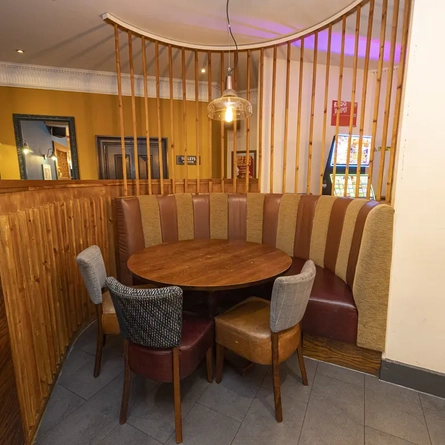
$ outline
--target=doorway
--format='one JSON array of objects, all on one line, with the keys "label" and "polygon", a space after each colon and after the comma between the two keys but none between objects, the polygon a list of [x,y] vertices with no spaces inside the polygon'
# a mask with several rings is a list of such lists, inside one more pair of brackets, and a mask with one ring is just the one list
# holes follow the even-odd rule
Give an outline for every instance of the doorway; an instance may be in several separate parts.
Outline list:
[{"label": "doorway", "polygon": [[[96,145],[98,154],[99,166],[99,179],[123,179],[123,164],[121,144],[121,137],[115,137],[96,136]],[[138,155],[137,164],[140,180],[148,179],[148,168],[149,164],[146,138],[137,138],[137,151]],[[134,158],[134,139],[131,137],[125,137],[125,166],[128,179],[135,179],[136,175],[136,164]],[[150,149],[151,175],[152,179],[160,179],[160,164],[158,144],[159,144],[158,138],[150,138]],[[161,138],[161,148],[163,168],[163,178],[168,180],[167,138]]]}]

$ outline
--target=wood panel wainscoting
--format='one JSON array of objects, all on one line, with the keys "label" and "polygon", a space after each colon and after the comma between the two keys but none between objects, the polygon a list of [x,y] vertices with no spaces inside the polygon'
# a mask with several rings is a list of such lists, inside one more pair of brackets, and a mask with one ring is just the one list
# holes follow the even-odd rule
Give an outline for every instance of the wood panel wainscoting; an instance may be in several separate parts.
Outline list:
[{"label": "wood panel wainscoting", "polygon": [[[0,181],[0,304],[0,391],[2,403],[0,410],[0,445],[19,445],[23,443],[20,425],[22,425],[26,443],[31,444],[48,399],[68,348],[81,328],[95,318],[95,310],[87,294],[76,265],[75,259],[80,250],[97,243],[103,253],[108,274],[116,275],[113,224],[112,199],[124,194],[123,181],[57,181],[50,184],[46,181]],[[200,180],[200,192],[221,191],[221,180]],[[134,181],[128,181],[128,194],[148,193],[148,181],[140,181],[137,192]],[[197,186],[196,180],[188,180],[187,192],[196,192]],[[161,193],[159,181],[152,180],[152,193]],[[177,180],[176,193],[185,192],[183,181]],[[165,180],[164,193],[171,193],[171,180]],[[245,183],[237,182],[237,192],[244,192]],[[257,191],[257,181],[250,182],[250,191]],[[232,182],[225,180],[225,191],[231,191]]]}]

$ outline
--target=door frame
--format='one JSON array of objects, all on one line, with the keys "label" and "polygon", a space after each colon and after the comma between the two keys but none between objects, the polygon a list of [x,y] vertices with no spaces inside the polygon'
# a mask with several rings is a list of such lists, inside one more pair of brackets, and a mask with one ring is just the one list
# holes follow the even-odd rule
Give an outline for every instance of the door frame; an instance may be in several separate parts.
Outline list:
[{"label": "door frame", "polygon": [[[98,162],[98,169],[99,179],[105,179],[108,174],[107,155],[107,143],[121,143],[121,136],[96,136],[96,150]],[[161,138],[162,150],[163,168],[164,180],[169,178],[168,174],[169,170],[168,168],[167,143],[167,138]],[[150,140],[150,148],[147,147],[147,156],[151,155],[151,148],[158,149],[158,138],[152,137]],[[128,136],[124,138],[126,150],[125,150],[127,154],[127,149],[133,150],[134,137]],[[137,145],[147,145],[147,137],[137,137]],[[135,169],[138,167],[139,163],[135,161]]]}]

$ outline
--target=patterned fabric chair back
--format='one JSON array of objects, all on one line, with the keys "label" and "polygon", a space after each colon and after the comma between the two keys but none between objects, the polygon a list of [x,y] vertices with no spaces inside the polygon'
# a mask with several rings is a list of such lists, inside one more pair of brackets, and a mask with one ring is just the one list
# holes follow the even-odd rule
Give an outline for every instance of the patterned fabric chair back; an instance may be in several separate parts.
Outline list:
[{"label": "patterned fabric chair back", "polygon": [[108,277],[105,281],[111,295],[115,308],[121,333],[125,338],[139,345],[156,348],[169,348],[178,347],[181,341],[182,327],[182,317],[183,295],[182,289],[175,286],[162,288],[146,289],[127,287],[112,277]]},{"label": "patterned fabric chair back", "polygon": [[274,283],[271,300],[270,323],[271,332],[279,332],[291,328],[300,322],[304,315],[312,289],[316,273],[316,269],[313,261],[308,260],[304,265],[300,274],[292,276],[278,277]]},{"label": "patterned fabric chair back", "polygon": [[96,245],[92,245],[79,254],[76,259],[81,275],[85,284],[89,295],[92,302],[97,305],[102,303],[102,290],[105,286],[105,281],[107,276],[103,257],[100,248]]}]

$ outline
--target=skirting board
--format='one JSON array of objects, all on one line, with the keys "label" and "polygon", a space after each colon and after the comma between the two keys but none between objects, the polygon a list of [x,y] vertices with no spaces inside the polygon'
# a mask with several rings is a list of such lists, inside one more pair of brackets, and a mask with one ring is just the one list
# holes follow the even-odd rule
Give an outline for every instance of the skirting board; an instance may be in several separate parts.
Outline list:
[{"label": "skirting board", "polygon": [[382,360],[380,375],[381,380],[410,388],[422,392],[445,398],[445,374],[442,374],[396,362],[387,360]]}]

